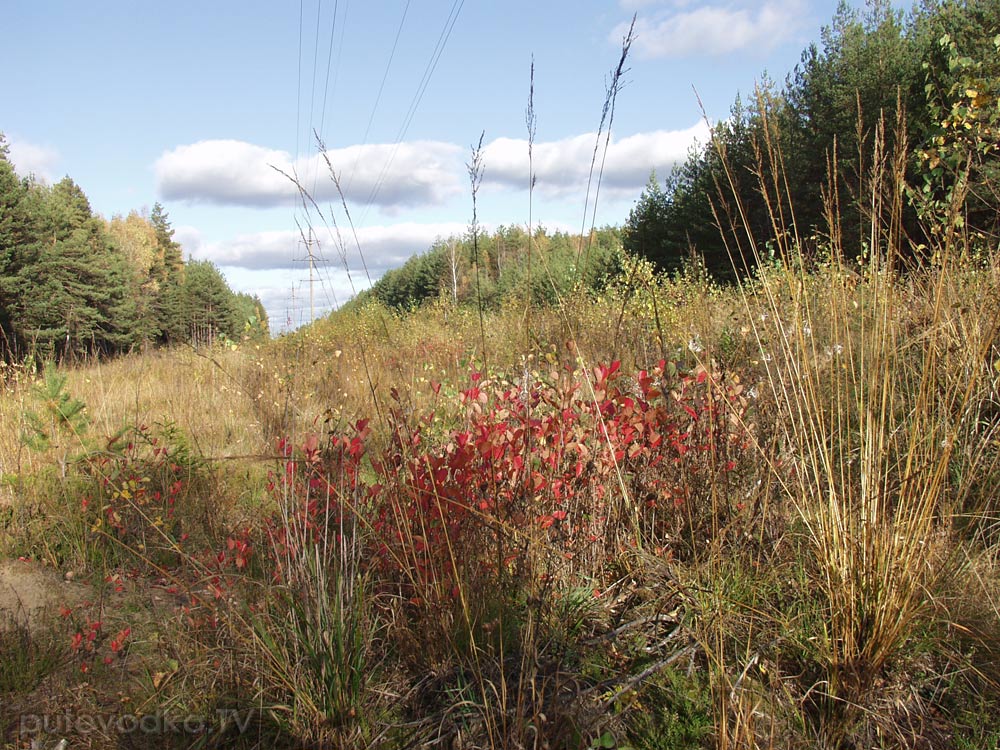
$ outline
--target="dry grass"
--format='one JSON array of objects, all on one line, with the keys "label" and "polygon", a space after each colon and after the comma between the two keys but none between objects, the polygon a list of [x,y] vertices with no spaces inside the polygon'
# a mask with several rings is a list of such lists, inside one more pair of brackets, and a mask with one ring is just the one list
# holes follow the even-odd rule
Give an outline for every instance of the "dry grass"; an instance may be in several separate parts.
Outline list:
[{"label": "dry grass", "polygon": [[[82,522],[77,483],[95,479],[67,458],[127,425],[173,423],[190,449],[191,481],[214,520],[203,549],[182,549],[161,525],[143,531],[169,542],[172,564],[150,565],[153,545],[132,546],[136,588],[170,586],[176,602],[146,609],[143,656],[119,670],[145,702],[204,712],[226,704],[257,711],[256,736],[219,734],[220,745],[380,747],[603,748],[970,747],[995,741],[1000,592],[1000,511],[995,490],[1000,458],[1000,258],[978,258],[960,232],[939,232],[932,263],[903,269],[896,259],[913,255],[902,229],[905,153],[883,152],[881,131],[858,187],[871,252],[859,266],[838,231],[837,199],[832,189],[823,261],[807,265],[793,236],[777,235],[778,261],[758,257],[759,272],[736,288],[720,288],[697,276],[667,282],[639,263],[600,297],[581,294],[551,309],[526,310],[515,304],[489,314],[457,308],[447,299],[402,317],[372,304],[258,348],[154,353],[70,370],[66,390],[88,404],[89,429],[47,452],[28,451],[14,428],[0,434],[8,512],[0,528],[7,550],[29,554],[57,531],[90,551],[111,536]],[[43,408],[23,373],[0,397],[4,425],[22,425],[26,411]],[[765,133],[759,153],[762,190],[777,207],[782,164]],[[655,433],[648,463],[628,441]],[[567,456],[552,457],[563,433],[572,433]],[[762,239],[749,237],[738,251],[751,255]],[[657,439],[675,427],[679,448]],[[122,571],[89,567],[96,580]],[[596,366],[621,360],[620,376]],[[66,567],[103,559],[81,554]]]},{"label": "dry grass", "polygon": [[[749,394],[744,426],[754,437],[750,463],[722,484],[689,477],[703,492],[705,517],[682,525],[704,535],[694,547],[648,520],[613,539],[640,541],[642,552],[624,547],[567,561],[552,535],[511,515],[503,532],[527,551],[515,589],[451,562],[461,582],[456,607],[415,612],[391,582],[356,555],[371,531],[364,501],[350,508],[353,532],[321,537],[330,543],[290,562],[296,573],[268,595],[266,571],[238,576],[240,599],[216,612],[218,631],[173,620],[172,631],[191,645],[169,651],[187,662],[172,684],[186,696],[205,695],[205,701],[180,702],[159,688],[152,699],[203,711],[222,695],[273,717],[257,729],[270,738],[305,736],[354,745],[399,746],[442,739],[501,747],[532,746],[545,715],[545,736],[566,746],[599,741],[694,747],[710,738],[716,747],[911,746],[958,734],[989,693],[996,614],[995,496],[988,489],[996,467],[996,299],[1000,270],[959,261],[902,277],[874,264],[857,280],[836,264],[807,272],[793,266],[771,267],[741,290],[723,291],[693,282],[659,283],[626,303],[612,292],[573,313],[592,353],[640,362],[664,349],[684,367],[724,360]],[[71,370],[66,390],[87,403],[94,437],[130,421],[175,422],[203,457],[259,456],[271,452],[282,427],[298,444],[318,429],[342,434],[349,423],[393,404],[406,407],[373,421],[373,449],[391,444],[391,427],[436,411],[426,437],[443,445],[468,416],[458,398],[481,340],[477,318],[441,306],[384,327],[339,321],[256,350],[161,353]],[[296,495],[273,496],[263,486],[269,458],[249,462],[213,461],[215,502],[235,530],[283,506],[287,534],[303,533],[292,516]],[[522,321],[503,310],[485,321],[496,385],[575,366],[581,348],[540,340],[533,352],[519,348]],[[38,498],[55,478],[39,481],[56,456],[33,453],[7,436],[4,466],[19,465],[30,498]],[[5,419],[37,406],[23,385],[2,397]],[[538,330],[562,336],[563,312],[533,311]],[[606,332],[620,318],[633,337],[613,342]],[[649,719],[650,700],[665,702],[662,719]],[[389,709],[399,701],[427,718]],[[209,574],[194,556],[191,569]],[[369,383],[364,365],[379,374]]]}]

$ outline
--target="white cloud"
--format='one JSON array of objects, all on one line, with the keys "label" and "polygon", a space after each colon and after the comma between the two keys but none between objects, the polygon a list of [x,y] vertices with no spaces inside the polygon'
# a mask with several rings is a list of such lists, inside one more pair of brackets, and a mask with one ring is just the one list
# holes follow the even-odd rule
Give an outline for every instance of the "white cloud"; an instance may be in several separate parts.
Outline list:
[{"label": "white cloud", "polygon": [[[230,286],[235,290],[257,296],[267,312],[271,334],[289,330],[308,322],[310,314],[310,300],[308,278],[303,276],[301,271],[250,270],[225,268],[224,273]],[[327,314],[337,306],[343,304],[352,296],[351,287],[343,272],[332,271],[317,275],[312,302],[313,313],[317,318]]]},{"label": "white cloud", "polygon": [[[176,148],[160,157],[155,166],[161,196],[166,200],[261,207],[297,205],[298,191],[286,175],[295,175],[319,204],[340,201],[322,154],[294,161],[285,151],[271,150],[238,140],[205,141]],[[402,143],[397,150],[390,145],[352,146],[327,152],[349,202],[356,206],[373,203],[388,213],[407,208],[441,204],[468,189],[463,147],[438,141]],[[664,173],[685,157],[694,139],[707,140],[707,127],[700,123],[684,130],[641,133],[611,141],[604,169],[602,190],[638,193],[652,168]],[[542,195],[562,197],[584,193],[597,139],[596,133],[585,133],[555,141],[536,143],[533,152],[536,187]],[[525,139],[498,138],[484,148],[484,182],[517,190],[527,190],[527,143]],[[603,154],[604,140],[602,136],[599,157]],[[371,197],[377,185],[379,195]]]},{"label": "white cloud", "polygon": [[619,6],[626,11],[633,11],[656,4],[660,0],[619,0]]},{"label": "white cloud", "polygon": [[9,151],[8,157],[18,174],[22,176],[34,175],[52,183],[53,179],[52,170],[58,162],[60,157],[58,151],[51,147],[34,144],[13,138],[8,143]]},{"label": "white cloud", "polygon": [[[634,195],[643,188],[653,168],[664,175],[677,163],[685,159],[689,149],[695,141],[707,142],[709,130],[703,121],[683,130],[641,133],[618,139],[612,138],[609,145],[602,178],[602,193],[607,197],[619,193]],[[533,148],[533,169],[536,176],[536,190],[551,196],[584,195],[597,139],[596,133],[588,133],[556,141],[536,143]],[[488,144],[484,152],[484,182],[500,184],[512,188],[527,189],[528,161],[526,140],[502,138]],[[595,166],[595,179],[603,156],[604,140],[602,136]]]},{"label": "white cloud", "polygon": [[[163,154],[154,165],[159,191],[164,199],[213,204],[257,207],[295,205],[299,198],[299,190],[288,177],[294,177],[319,202],[340,201],[323,154],[316,154],[296,160],[287,152],[236,140],[207,140],[177,147]],[[440,204],[460,188],[461,148],[448,143],[428,141],[393,144],[360,145],[326,151],[326,156],[338,174],[347,199],[356,204],[372,204],[388,209]]]},{"label": "white cloud", "polygon": [[[259,297],[268,313],[272,334],[295,327],[309,321],[309,275],[304,248],[297,231],[270,231],[240,235],[232,239],[214,242],[206,240],[197,228],[183,225],[175,227],[175,239],[182,245],[185,258],[213,261],[222,270],[232,289]],[[349,274],[336,247],[336,241],[324,230],[318,232],[320,240],[314,251],[319,259],[315,271],[314,303],[317,318],[348,301],[353,295],[366,289],[389,269],[399,267],[413,255],[427,251],[436,240],[467,233],[468,225],[459,223],[401,223],[360,228],[358,236],[367,268],[367,274],[352,239],[347,254]],[[535,226],[544,226],[550,231],[579,231],[559,221],[538,221]],[[493,232],[496,225],[485,221],[481,226],[484,232]]]},{"label": "white cloud", "polygon": [[[274,334],[293,329],[309,321],[310,305],[308,286],[297,274],[285,274],[283,278],[276,280],[274,272],[255,271],[242,274],[234,285],[259,298],[267,313],[270,331]],[[327,314],[337,306],[346,302],[352,295],[350,286],[342,272],[333,272],[318,279],[314,290],[313,313],[318,318]],[[282,281],[286,284],[275,283]]]},{"label": "white cloud", "polygon": [[[344,235],[340,240],[324,228],[315,232],[313,254],[321,268],[343,271],[345,260],[356,283],[366,282],[365,266],[374,280],[388,269],[402,265],[410,256],[427,250],[436,239],[465,233],[467,225],[455,223],[400,223],[392,225],[363,227],[358,229],[357,244],[352,236]],[[190,227],[178,227],[174,234],[184,248],[185,254],[200,260],[210,260],[220,266],[252,270],[275,269],[296,269],[307,275],[307,251],[299,232],[283,230],[245,234],[220,242],[205,242],[197,230]]]},{"label": "white cloud", "polygon": [[[240,235],[232,239],[216,242],[205,241],[199,230],[190,226],[175,227],[175,239],[181,243],[186,257],[212,261],[222,269],[234,290],[258,295],[267,311],[273,333],[300,325],[309,319],[308,265],[305,248],[297,231],[270,231]],[[318,260],[314,273],[315,315],[323,315],[365,289],[389,269],[401,266],[411,256],[428,250],[436,239],[463,234],[469,228],[463,223],[400,223],[392,225],[364,227],[358,230],[358,239],[364,258],[363,266],[353,238],[346,242],[347,271],[335,239],[324,229],[317,232],[318,241],[313,251]],[[485,225],[483,231],[491,231],[493,226]]]},{"label": "white cloud", "polygon": [[173,228],[174,232],[173,239],[181,245],[185,260],[189,255],[199,257],[200,249],[203,243],[201,232],[196,228],[191,226],[181,225]]},{"label": "white cloud", "polygon": [[[641,57],[654,58],[697,56],[720,56],[747,49],[770,49],[790,37],[804,21],[805,4],[800,0],[768,0],[755,9],[732,3],[724,5],[707,5],[687,10],[655,12],[637,19],[634,49]],[[617,25],[610,35],[610,39],[617,44],[628,29],[628,23]]]}]

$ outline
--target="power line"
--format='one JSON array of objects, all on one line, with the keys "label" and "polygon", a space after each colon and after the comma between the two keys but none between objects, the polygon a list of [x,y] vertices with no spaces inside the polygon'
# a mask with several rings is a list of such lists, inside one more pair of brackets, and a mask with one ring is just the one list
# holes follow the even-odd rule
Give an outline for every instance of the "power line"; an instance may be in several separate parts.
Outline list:
[{"label": "power line", "polygon": [[361,218],[363,221],[378,194],[416,112],[427,88],[461,11],[465,0],[454,0],[452,7],[445,21],[422,77],[395,141],[394,147],[367,199]]},{"label": "power line", "polygon": [[[297,58],[295,137],[295,158],[293,164],[298,161],[300,154],[301,121],[302,105],[302,63],[304,19],[304,0],[300,0],[299,7],[298,41]],[[286,327],[292,328],[295,308],[295,289],[293,285],[290,291],[290,304],[286,309]],[[293,216],[297,209],[298,200],[293,202]]]},{"label": "power line", "polygon": [[300,0],[299,9],[299,25],[298,44],[297,75],[296,90],[297,94],[296,105],[296,137],[295,158],[298,159],[300,151],[299,139],[301,130],[301,90],[302,56],[302,40],[304,13],[303,6],[304,0]]},{"label": "power line", "polygon": [[320,23],[322,8],[322,0],[318,0],[317,5],[316,31],[315,35],[313,61],[312,79],[310,97],[310,110],[309,121],[310,133],[312,132],[314,117],[315,93],[318,58]]},{"label": "power line", "polygon": [[[396,33],[393,43],[373,106],[366,127],[361,146],[367,145],[371,129],[387,80],[389,73],[398,45],[410,5],[411,0],[407,0]],[[361,148],[359,150],[346,183],[346,189],[349,190],[361,158]]]},{"label": "power line", "polygon": [[[464,5],[464,0],[454,0],[442,27],[396,137],[393,148],[368,196],[362,219],[373,204],[387,177],[392,164],[420,105]],[[366,145],[405,23],[411,0],[407,0],[394,39],[392,47],[366,129],[364,139]],[[297,79],[296,146],[296,162],[300,155],[300,145],[302,105],[301,97],[304,12],[303,4],[304,0],[300,0],[298,73]],[[339,9],[339,0],[335,0],[327,58],[327,68],[320,131],[324,128],[329,93],[334,40]],[[332,294],[332,289],[326,289],[322,273],[316,270],[316,254],[313,250],[312,227],[307,241],[307,260],[310,265],[310,317],[314,315],[315,305],[313,297],[314,275],[318,275],[324,292]],[[309,121],[311,132],[314,118],[316,78],[319,54],[319,37],[322,0],[318,0]],[[356,232],[338,183],[338,190],[364,270],[370,285],[371,281]],[[352,291],[356,294],[357,290],[351,277],[346,248],[341,238],[338,245]],[[313,203],[331,236],[341,236],[331,210],[332,228],[317,204]],[[334,77],[334,88],[339,74],[339,61],[342,54],[346,22],[342,22],[341,28],[338,64]],[[360,150],[351,172],[352,180],[361,156]],[[337,180],[331,165],[331,177]],[[322,152],[326,147],[319,143],[318,146]],[[314,172],[313,191],[317,176]],[[309,214],[308,205],[302,206]]]},{"label": "power line", "polygon": [[[333,18],[331,25],[330,37],[328,49],[326,77],[324,87],[324,96],[319,131],[321,135],[324,133],[327,104],[327,98],[330,91],[330,78],[334,37],[337,24],[337,18],[339,10],[339,0],[335,0]],[[340,65],[343,49],[343,43],[346,27],[349,3],[345,1],[345,9],[341,25],[340,40],[338,45],[337,64],[335,71],[333,88],[335,93],[339,77]]]}]

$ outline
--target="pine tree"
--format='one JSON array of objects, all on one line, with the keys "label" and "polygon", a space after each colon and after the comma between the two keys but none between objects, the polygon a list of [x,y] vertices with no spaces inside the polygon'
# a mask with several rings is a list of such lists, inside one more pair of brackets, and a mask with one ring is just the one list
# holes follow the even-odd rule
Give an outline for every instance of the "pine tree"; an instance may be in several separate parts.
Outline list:
[{"label": "pine tree", "polygon": [[161,334],[157,311],[157,306],[161,291],[161,282],[154,277],[154,268],[160,254],[156,233],[150,222],[133,210],[127,217],[115,216],[105,227],[106,234],[110,237],[121,260],[124,284],[128,290],[128,305],[136,322],[134,336],[135,342],[146,345],[157,340]]},{"label": "pine tree", "polygon": [[660,269],[669,271],[679,268],[682,260],[679,250],[671,241],[670,228],[667,221],[669,209],[669,197],[657,179],[655,171],[651,172],[646,185],[629,215],[623,230],[623,242],[625,249],[633,254],[650,260]]},{"label": "pine tree", "polygon": [[265,340],[268,335],[268,319],[266,311],[261,301],[257,296],[244,293],[238,293],[233,296],[233,306],[236,316],[234,330],[232,335],[233,339],[238,335],[254,340]]},{"label": "pine tree", "polygon": [[184,264],[181,245],[173,239],[174,231],[169,221],[169,217],[162,205],[158,201],[153,207],[150,217],[150,223],[155,233],[159,254],[158,262],[154,266],[158,275],[153,276],[161,281],[170,279],[179,280],[184,271]]},{"label": "pine tree", "polygon": [[208,261],[191,261],[186,265],[184,283],[182,289],[182,317],[187,327],[189,339],[194,345],[211,345],[222,335],[232,338],[239,338],[242,332],[233,300],[233,294],[216,266]]},{"label": "pine tree", "polygon": [[173,240],[174,231],[169,222],[169,217],[161,204],[157,202],[153,207],[149,221],[155,235],[157,251],[150,269],[150,277],[157,285],[157,293],[152,305],[153,311],[154,326],[158,331],[158,341],[163,344],[174,344],[188,340],[189,330],[185,319],[184,298],[185,267],[180,244]]},{"label": "pine tree", "polygon": [[50,189],[35,184],[28,193],[35,206],[36,220],[34,237],[23,249],[24,262],[15,276],[20,295],[15,304],[13,325],[20,340],[41,348],[49,356],[61,358],[93,353],[111,354],[126,350],[133,344],[136,321],[133,307],[128,304],[128,280],[123,258],[116,250],[101,221],[92,215],[89,202],[81,189],[68,177]]},{"label": "pine tree", "polygon": [[4,136],[0,132],[0,357],[9,357],[15,345],[15,335],[12,318],[18,295],[16,278],[19,267],[19,248],[24,245],[28,234],[28,219],[24,207],[25,186],[17,176],[8,158],[8,148]]}]

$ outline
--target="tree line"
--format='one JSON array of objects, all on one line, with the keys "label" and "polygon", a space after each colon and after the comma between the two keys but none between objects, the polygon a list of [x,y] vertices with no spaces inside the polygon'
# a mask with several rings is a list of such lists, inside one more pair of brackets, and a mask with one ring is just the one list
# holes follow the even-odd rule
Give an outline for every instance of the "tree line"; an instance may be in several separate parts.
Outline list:
[{"label": "tree line", "polygon": [[401,310],[444,295],[461,304],[478,303],[488,310],[513,297],[550,304],[579,284],[597,289],[622,268],[622,253],[648,259],[663,272],[676,273],[693,266],[720,281],[732,281],[751,272],[755,263],[788,250],[805,259],[823,260],[836,244],[860,256],[880,249],[869,247],[864,231],[868,195],[862,190],[879,147],[883,162],[905,153],[902,181],[908,188],[901,225],[917,262],[934,234],[952,228],[967,249],[997,247],[1000,234],[1000,4],[994,0],[919,0],[908,13],[894,8],[888,0],[869,0],[861,10],[842,0],[835,14],[781,85],[765,76],[751,98],[737,96],[728,117],[714,125],[712,142],[699,144],[662,180],[653,172],[621,229],[605,228],[585,239],[539,229],[530,239],[523,227],[500,227],[492,234],[447,238],[382,277],[355,302],[371,298]]},{"label": "tree line", "polygon": [[540,305],[552,304],[577,288],[599,290],[620,270],[622,260],[620,231],[614,227],[603,227],[584,237],[538,227],[530,235],[523,226],[499,226],[496,231],[437,239],[426,252],[413,256],[399,268],[388,271],[370,287],[344,308],[349,310],[371,298],[398,310],[411,309],[427,301],[444,297],[456,304],[495,309],[508,300],[521,299]]},{"label": "tree line", "polygon": [[63,360],[92,355],[109,356],[144,347],[182,344],[207,345],[222,337],[267,336],[267,317],[258,297],[233,292],[212,262],[184,260],[166,211],[158,202],[147,216],[134,212],[107,220],[94,213],[85,192],[68,176],[50,186],[32,176],[18,177],[8,157],[8,146],[0,132],[0,357],[8,359],[32,355]]},{"label": "tree line", "polygon": [[[831,23],[822,30],[820,44],[810,44],[782,87],[765,77],[750,101],[737,97],[728,118],[714,126],[714,142],[699,145],[662,181],[653,173],[623,227],[624,248],[654,262],[660,269],[677,270],[693,257],[719,279],[730,279],[750,270],[755,258],[768,258],[775,248],[766,244],[781,234],[793,240],[784,244],[809,258],[829,250],[835,232],[859,254],[870,251],[862,234],[865,196],[858,190],[879,139],[888,154],[906,152],[905,182],[909,187],[902,225],[917,252],[948,221],[957,227],[964,239],[981,247],[996,246],[1000,228],[1000,172],[997,159],[1000,120],[997,105],[1000,88],[1000,4],[993,0],[923,0],[905,15],[885,0],[870,0],[862,11],[842,1]],[[960,215],[948,219],[946,207],[958,189],[964,197]],[[830,226],[827,208],[836,202],[836,226]]]}]

